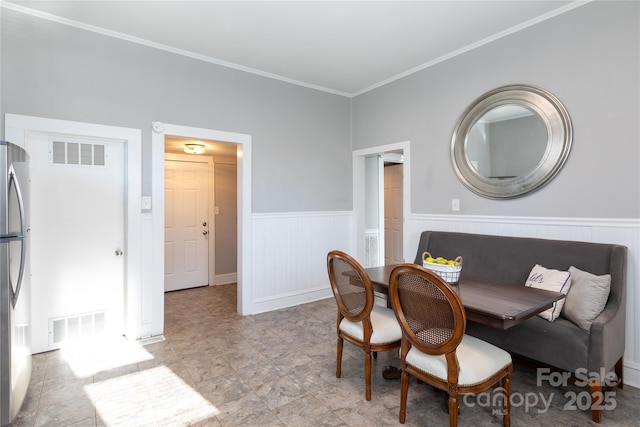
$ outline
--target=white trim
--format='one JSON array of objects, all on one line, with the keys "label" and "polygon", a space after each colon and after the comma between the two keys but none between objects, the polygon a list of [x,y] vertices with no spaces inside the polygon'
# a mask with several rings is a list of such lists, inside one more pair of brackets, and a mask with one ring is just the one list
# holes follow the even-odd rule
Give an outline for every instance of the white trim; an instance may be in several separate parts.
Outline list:
[{"label": "white trim", "polygon": [[[384,265],[385,263],[386,238],[385,225],[385,183],[384,162],[383,158],[380,154],[377,159],[378,167],[378,241],[378,265]],[[367,230],[365,230],[365,235],[367,234]]]},{"label": "white trim", "polygon": [[640,386],[640,364],[628,360],[624,360],[624,367],[623,376],[625,385],[630,385],[639,388]]},{"label": "white trim", "polygon": [[247,315],[253,313],[251,304],[252,286],[250,261],[252,249],[251,239],[252,235],[251,216],[251,135],[156,122],[152,122],[152,182],[153,204],[152,209],[153,223],[154,247],[153,252],[154,282],[162,296],[164,291],[164,161],[165,135],[194,138],[229,143],[237,144],[238,219],[238,245],[237,262],[238,276],[237,309],[240,314]]},{"label": "white trim", "polygon": [[331,287],[327,278],[327,284],[322,286],[317,287],[300,291],[292,292],[271,297],[262,298],[258,298],[253,301],[255,309],[255,314],[272,311],[325,299],[332,297]]},{"label": "white trim", "polygon": [[[126,248],[124,252],[126,257],[125,270],[125,333],[128,339],[138,339],[143,328],[141,317],[142,313],[142,306],[148,302],[144,301],[142,277],[142,244],[141,240],[142,226],[141,195],[141,129],[135,129],[43,118],[10,114],[5,114],[5,138],[25,148],[25,134],[30,131],[96,138],[105,138],[124,141],[126,148],[125,172],[126,176],[126,217],[125,230]],[[161,325],[163,319],[153,319],[160,320]]]},{"label": "white trim", "polygon": [[562,217],[536,217],[514,216],[465,215],[427,214],[412,214],[409,219],[416,220],[427,220],[466,223],[468,222],[491,223],[527,224],[528,225],[566,225],[577,226],[600,227],[640,227],[640,219],[632,218],[596,218]]},{"label": "white trim", "polygon": [[208,173],[209,188],[208,201],[209,204],[208,209],[208,235],[209,239],[208,254],[208,274],[209,272],[208,281],[209,284],[216,283],[216,240],[217,236],[215,232],[216,228],[216,218],[215,211],[216,207],[215,174],[215,162],[213,161],[213,157],[210,157],[211,161],[209,164]]},{"label": "white trim", "polygon": [[402,150],[404,158],[403,167],[403,259],[407,260],[407,254],[412,254],[410,260],[414,259],[412,253],[414,249],[408,245],[408,219],[411,214],[411,169],[410,140],[385,145],[377,146],[364,149],[354,150],[352,154],[353,158],[353,204],[355,221],[354,234],[354,240],[356,249],[355,254],[355,258],[359,260],[364,260],[365,212],[365,202],[364,197],[365,191],[365,181],[364,177],[365,165],[365,157],[380,154],[385,152]]},{"label": "white trim", "polygon": [[237,283],[237,274],[238,273],[234,272],[232,273],[220,274],[215,276],[214,281],[210,282],[215,284],[216,285],[221,285],[226,284]]}]

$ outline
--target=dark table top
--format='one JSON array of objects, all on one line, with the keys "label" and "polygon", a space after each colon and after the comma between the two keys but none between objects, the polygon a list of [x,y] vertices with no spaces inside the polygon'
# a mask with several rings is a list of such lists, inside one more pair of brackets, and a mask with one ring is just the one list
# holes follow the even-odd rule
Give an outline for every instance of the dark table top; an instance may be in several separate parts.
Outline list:
[{"label": "dark table top", "polygon": [[[551,307],[553,303],[565,297],[563,293],[528,287],[523,284],[506,283],[461,275],[459,284],[451,286],[459,296],[465,308],[467,319],[501,329],[507,329]],[[397,264],[365,269],[372,281],[375,291],[388,294],[388,285],[391,272]]]}]

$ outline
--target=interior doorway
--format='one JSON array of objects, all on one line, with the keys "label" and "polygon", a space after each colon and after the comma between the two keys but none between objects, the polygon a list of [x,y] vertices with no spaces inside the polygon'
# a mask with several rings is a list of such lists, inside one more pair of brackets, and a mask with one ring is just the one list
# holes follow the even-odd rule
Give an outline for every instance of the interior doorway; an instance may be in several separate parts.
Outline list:
[{"label": "interior doorway", "polygon": [[406,218],[410,211],[410,190],[409,186],[410,168],[410,142],[397,143],[353,151],[354,195],[356,257],[366,267],[378,266],[387,263],[405,262],[405,252]]},{"label": "interior doorway", "polygon": [[[237,283],[237,144],[165,135],[165,274],[164,279],[165,291],[171,291],[209,285]],[[192,146],[202,153],[186,153],[192,151]]]},{"label": "interior doorway", "polygon": [[[152,178],[153,184],[151,213],[153,218],[153,235],[158,237],[153,246],[153,270],[152,274],[154,282],[164,283],[164,232],[165,214],[164,209],[165,189],[164,164],[166,147],[165,136],[181,139],[194,139],[202,141],[213,141],[233,150],[237,162],[235,178],[237,195],[235,222],[237,248],[235,252],[236,256],[236,274],[234,278],[237,285],[237,311],[244,315],[253,313],[251,294],[251,270],[249,262],[251,251],[251,135],[154,122],[152,122],[152,143],[154,148],[152,152]],[[184,154],[184,142],[180,149]]]}]

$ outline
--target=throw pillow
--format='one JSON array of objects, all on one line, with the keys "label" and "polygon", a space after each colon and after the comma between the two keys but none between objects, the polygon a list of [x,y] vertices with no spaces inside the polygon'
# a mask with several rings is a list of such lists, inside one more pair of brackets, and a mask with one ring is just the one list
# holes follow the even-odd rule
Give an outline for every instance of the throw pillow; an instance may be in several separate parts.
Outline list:
[{"label": "throw pillow", "polygon": [[611,283],[611,278],[610,274],[599,276],[581,270],[573,266],[568,269],[571,274],[571,287],[567,296],[563,311],[564,316],[586,331],[590,331],[591,325],[597,316],[603,311],[609,296]]},{"label": "throw pillow", "polygon": [[[529,287],[544,289],[563,293],[567,294],[571,285],[571,274],[567,271],[563,271],[552,269],[548,269],[538,264],[536,264],[531,271],[525,285]],[[560,314],[565,302],[565,298],[555,302],[551,308],[539,313],[539,316],[551,322],[553,322]]]}]

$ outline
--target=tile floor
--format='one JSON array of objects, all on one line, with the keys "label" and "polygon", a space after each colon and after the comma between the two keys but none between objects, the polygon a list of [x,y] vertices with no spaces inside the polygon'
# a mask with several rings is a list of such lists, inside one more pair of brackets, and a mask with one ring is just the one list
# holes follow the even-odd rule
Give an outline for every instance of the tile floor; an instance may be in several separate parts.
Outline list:
[{"label": "tile floor", "polygon": [[[236,291],[234,284],[167,293],[165,297],[165,341],[141,346],[121,339],[34,355],[32,380],[26,400],[14,426],[245,426],[398,426],[399,380],[383,380],[381,373],[386,364],[397,364],[397,352],[382,353],[373,364],[373,389],[371,402],[365,401],[362,352],[345,343],[342,379],[335,379],[335,302],[331,299],[248,317],[239,316],[235,311]],[[571,386],[555,388],[547,384],[536,386],[536,370],[516,364],[513,382],[512,426],[578,426],[593,425],[588,411],[570,408],[585,405],[585,390]],[[406,426],[448,426],[444,396],[430,387],[411,380]],[[601,426],[640,426],[640,390],[627,386],[609,397],[608,405],[617,407],[605,412]],[[501,426],[503,421],[499,415],[492,415],[486,399],[472,398],[461,406],[459,421],[460,426]]]}]

